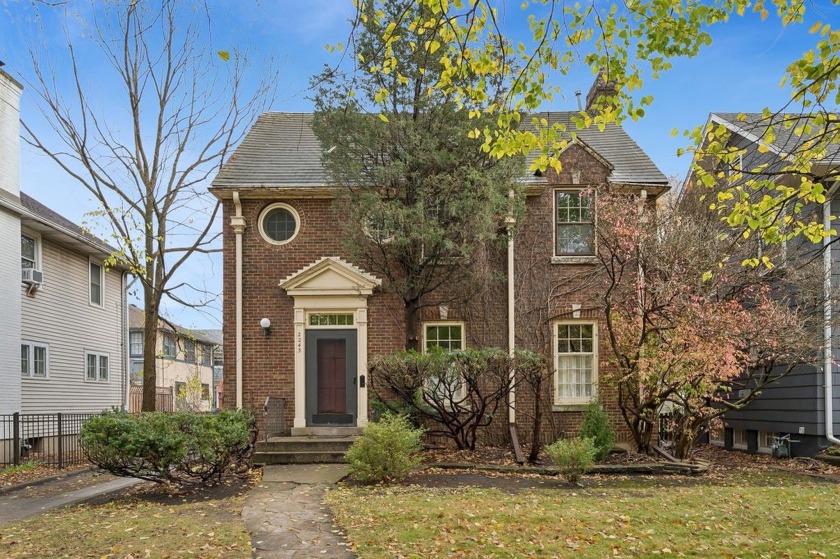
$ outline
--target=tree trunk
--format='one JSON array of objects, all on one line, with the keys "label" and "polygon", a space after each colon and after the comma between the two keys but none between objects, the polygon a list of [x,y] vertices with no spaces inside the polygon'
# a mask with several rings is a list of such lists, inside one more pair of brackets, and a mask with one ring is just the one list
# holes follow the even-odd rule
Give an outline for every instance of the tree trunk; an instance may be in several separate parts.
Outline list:
[{"label": "tree trunk", "polygon": [[534,405],[534,413],[533,426],[531,440],[531,448],[527,459],[529,463],[535,463],[539,457],[542,421],[542,391],[543,377],[541,370],[531,384],[535,400]]},{"label": "tree trunk", "polygon": [[418,329],[419,300],[417,298],[405,301],[405,309],[404,307],[406,328],[405,349],[410,350],[420,351],[420,341],[417,329]]},{"label": "tree trunk", "polygon": [[142,375],[143,387],[142,412],[156,411],[156,381],[157,349],[156,345],[158,330],[158,307],[153,302],[149,296],[145,300],[144,319],[143,373]]}]

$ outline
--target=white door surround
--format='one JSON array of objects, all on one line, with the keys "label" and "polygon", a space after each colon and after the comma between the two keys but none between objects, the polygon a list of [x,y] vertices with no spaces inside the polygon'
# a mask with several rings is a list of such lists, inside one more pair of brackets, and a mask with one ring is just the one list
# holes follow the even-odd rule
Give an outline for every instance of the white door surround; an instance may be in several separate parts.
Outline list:
[{"label": "white door surround", "polygon": [[[309,317],[313,314],[329,313],[352,314],[353,324],[334,327],[356,330],[358,343],[357,358],[358,375],[367,374],[367,327],[368,323],[367,298],[382,281],[338,257],[324,257],[282,280],[278,285],[294,298],[294,373],[295,399],[293,428],[306,428],[306,393],[305,330],[319,326],[309,326]],[[367,387],[356,382],[358,409],[356,427],[364,427],[368,421],[367,406]]]}]

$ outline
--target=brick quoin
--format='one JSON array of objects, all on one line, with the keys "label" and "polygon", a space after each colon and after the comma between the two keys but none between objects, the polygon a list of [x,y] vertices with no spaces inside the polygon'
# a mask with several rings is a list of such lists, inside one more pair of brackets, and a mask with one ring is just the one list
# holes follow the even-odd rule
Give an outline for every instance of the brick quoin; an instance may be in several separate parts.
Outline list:
[{"label": "brick quoin", "polygon": [[[260,198],[249,199],[243,191],[242,212],[246,222],[243,244],[243,406],[255,413],[261,431],[263,405],[267,396],[285,398],[285,428],[291,427],[294,414],[293,298],[277,285],[285,278],[325,256],[345,257],[332,199],[288,198],[281,189],[264,189]],[[555,188],[582,188],[605,185],[610,171],[603,162],[578,144],[571,144],[561,155],[562,172],[548,172],[548,187],[526,199],[526,213],[515,234],[516,299],[536,306],[543,296],[546,307],[537,320],[518,306],[515,313],[517,336],[516,345],[543,353],[553,369],[552,330],[555,319],[573,319],[573,305],[579,306],[580,318],[599,322],[599,377],[604,380],[611,370],[606,361],[608,354],[598,287],[589,276],[595,264],[552,264],[554,249],[553,200]],[[507,347],[507,319],[506,250],[502,247],[486,248],[486,263],[492,275],[472,297],[458,304],[447,303],[447,320],[464,320],[468,347]],[[224,294],[224,350],[228,373],[224,387],[224,406],[235,407],[235,235],[229,221],[235,210],[231,200],[223,200]],[[402,349],[405,333],[402,300],[380,287],[368,299],[368,359]],[[271,245],[258,232],[258,220],[261,210],[274,202],[283,202],[295,208],[301,219],[299,234],[286,245]],[[553,411],[554,375],[544,383],[542,437],[544,442],[578,433],[582,411]],[[530,441],[535,398],[524,385],[517,389],[517,416],[520,441]],[[630,440],[618,408],[615,390],[603,381],[597,389],[621,441]],[[421,321],[441,320],[438,301],[449,301],[444,290],[429,296],[421,313]],[[502,409],[497,420],[485,439],[503,443],[507,438],[507,412]],[[259,323],[264,316],[272,321],[271,335],[265,337]],[[545,295],[555,286],[556,298]]]}]

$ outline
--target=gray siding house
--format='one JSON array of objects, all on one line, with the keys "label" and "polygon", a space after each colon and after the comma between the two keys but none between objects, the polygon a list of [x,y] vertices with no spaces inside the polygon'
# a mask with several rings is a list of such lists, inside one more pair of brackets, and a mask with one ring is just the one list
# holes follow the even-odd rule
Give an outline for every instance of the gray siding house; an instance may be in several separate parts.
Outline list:
[{"label": "gray siding house", "polygon": [[[19,99],[22,87],[0,69],[0,311],[0,415],[13,414],[89,413],[125,406],[128,389],[126,340],[127,336],[126,272],[123,268],[106,266],[104,261],[114,249],[38,201],[20,191]],[[54,205],[61,204],[61,195],[57,189]],[[0,432],[0,440],[9,438],[10,433]]]},{"label": "gray siding house", "polygon": [[[822,349],[813,356],[813,364],[796,366],[790,374],[764,388],[761,394],[742,410],[728,412],[724,417],[725,431],[710,434],[711,442],[728,448],[757,452],[771,452],[775,438],[788,435],[791,439],[790,450],[793,455],[814,455],[830,445],[840,443],[840,366],[837,361],[840,356],[840,309],[837,305],[836,295],[840,286],[840,244],[836,235],[826,238],[822,246],[805,240],[791,241],[784,245],[785,258],[790,262],[803,255],[822,259],[826,277],[823,283],[823,296],[826,301],[822,314],[816,320],[823,325]],[[802,126],[812,117],[793,114],[779,114],[768,116],[755,113],[712,113],[706,125],[706,131],[722,126],[729,132],[726,148],[737,148],[738,154],[726,168],[716,169],[719,177],[728,177],[733,173],[760,178],[782,171],[801,148],[804,138],[826,133],[831,136],[825,156],[813,164],[810,170],[816,181],[822,181],[829,193],[824,207],[803,208],[802,215],[810,214],[835,229],[839,229],[837,220],[830,221],[831,216],[840,216],[840,156],[838,152],[840,129],[837,122],[817,125],[812,133],[802,133]],[[776,183],[794,186],[799,185],[800,176],[792,173],[781,178],[773,176]]]}]

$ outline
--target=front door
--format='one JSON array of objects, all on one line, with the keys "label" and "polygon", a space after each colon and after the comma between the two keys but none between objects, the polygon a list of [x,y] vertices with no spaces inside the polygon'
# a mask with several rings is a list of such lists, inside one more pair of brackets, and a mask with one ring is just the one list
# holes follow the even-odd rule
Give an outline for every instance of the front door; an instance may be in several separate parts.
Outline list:
[{"label": "front door", "polygon": [[306,331],[306,385],[307,423],[312,426],[325,425],[355,426],[357,406],[356,378],[357,370],[357,339],[356,330],[313,330]]}]

